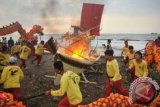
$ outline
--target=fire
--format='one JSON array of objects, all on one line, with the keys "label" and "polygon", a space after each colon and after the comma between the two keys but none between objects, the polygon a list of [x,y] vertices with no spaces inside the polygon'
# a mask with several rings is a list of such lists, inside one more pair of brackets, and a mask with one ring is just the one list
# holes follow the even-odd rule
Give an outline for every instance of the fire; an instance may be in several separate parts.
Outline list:
[{"label": "fire", "polygon": [[87,53],[89,52],[90,48],[89,49],[89,44],[84,40],[79,40],[77,41],[76,41],[71,44],[67,47],[65,49],[63,52],[63,53],[67,54],[67,55],[77,59],[81,59],[82,60],[88,57]]}]

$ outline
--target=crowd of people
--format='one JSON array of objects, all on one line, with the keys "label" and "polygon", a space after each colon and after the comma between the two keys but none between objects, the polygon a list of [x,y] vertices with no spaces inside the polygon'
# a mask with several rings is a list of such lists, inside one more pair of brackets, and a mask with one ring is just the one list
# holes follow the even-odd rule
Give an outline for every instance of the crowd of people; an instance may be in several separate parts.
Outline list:
[{"label": "crowd of people", "polygon": [[[20,91],[20,81],[22,81],[24,77],[24,75],[23,71],[27,69],[26,62],[30,56],[31,54],[31,50],[29,46],[27,41],[21,41],[20,43],[20,47],[18,53],[18,57],[16,57],[17,53],[11,55],[8,50],[13,46],[14,46],[14,40],[13,42],[11,37],[10,40],[7,45],[5,41],[5,43],[2,47],[0,53],[0,70],[1,76],[0,83],[3,84],[4,91],[12,93],[16,99],[23,97]],[[45,92],[45,95],[59,96],[63,96],[66,93],[67,96],[65,97],[59,102],[58,107],[76,107],[80,104],[82,103],[82,94],[80,90],[79,84],[80,80],[80,76],[75,73],[74,72],[69,70],[65,70],[62,61],[56,61],[53,63],[54,69],[54,71],[58,74],[62,75],[60,82],[60,88],[59,90],[55,90],[51,89]],[[114,56],[114,51],[111,45],[111,40],[108,40],[105,53],[106,73],[108,79],[106,80],[106,84],[104,90],[104,95],[105,97],[109,96],[110,93],[113,92],[119,93],[126,96],[129,96],[128,90],[122,84],[122,76],[120,72],[119,66],[119,62],[117,60]],[[141,77],[147,77],[148,75],[148,67],[146,62],[143,58],[142,52],[138,51],[134,52],[134,47],[130,45],[128,45],[128,41],[126,39],[124,42],[124,46],[122,49],[122,55],[126,69],[130,74],[131,72],[131,80],[133,81],[138,78]],[[31,62],[37,61],[37,66],[39,66],[45,49],[44,46],[44,41],[41,41],[37,46],[35,53],[35,56],[32,57],[32,61]],[[21,64],[17,65],[17,59],[21,60]]]},{"label": "crowd of people", "polygon": [[[33,61],[37,61],[37,65],[38,67],[41,61],[42,54],[43,54],[45,49],[44,47],[44,43],[43,39],[37,46],[36,49],[35,56],[31,56],[31,53],[30,42],[25,40],[22,40],[21,37],[19,39],[17,44],[15,44],[11,36],[9,41],[8,39],[8,43],[3,41],[2,42],[0,52],[0,84],[3,85],[3,88],[5,92],[7,92],[12,93],[15,99],[18,100],[22,98],[23,96],[20,91],[21,84],[20,86],[20,84],[23,79],[25,75],[24,74],[24,70],[28,70],[27,69],[26,61],[30,58],[34,59],[33,60]],[[13,46],[14,48],[14,53],[12,50],[11,52]],[[3,37],[3,40],[6,40],[6,38]],[[20,63],[18,63],[18,60],[20,60]]]},{"label": "crowd of people", "polygon": [[[67,97],[63,97],[65,98],[59,103],[58,107],[77,107],[81,102],[82,104],[82,98],[81,91],[80,93],[78,82],[79,84],[79,78],[76,74],[71,71],[65,71],[63,68],[63,63],[60,61],[54,63],[55,72],[62,75],[60,86],[60,89],[58,90],[52,90],[52,89],[46,92],[46,95],[59,96],[60,96],[64,95],[65,91],[67,93]],[[106,65],[106,73],[108,80],[107,78],[106,84],[104,90],[104,96],[107,97],[113,92],[119,93],[125,96],[129,96],[129,93],[127,89],[122,84],[122,75],[120,74],[119,63],[115,57],[114,56],[114,52],[111,46],[111,40],[108,40],[105,53]],[[130,74],[131,72],[131,81],[133,81],[138,78],[141,77],[147,77],[148,75],[148,71],[147,64],[143,58],[143,56],[141,52],[139,51],[134,52],[134,47],[130,45],[128,45],[128,41],[124,41],[125,45],[122,50],[122,54],[124,61],[125,66],[126,64],[126,72],[127,70]],[[77,81],[75,80],[77,76]]]}]

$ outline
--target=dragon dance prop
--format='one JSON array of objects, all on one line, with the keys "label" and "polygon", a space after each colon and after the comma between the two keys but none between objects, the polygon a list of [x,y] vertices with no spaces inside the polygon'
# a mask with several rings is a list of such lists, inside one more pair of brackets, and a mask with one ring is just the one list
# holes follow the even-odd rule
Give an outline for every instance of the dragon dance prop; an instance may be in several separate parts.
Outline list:
[{"label": "dragon dance prop", "polygon": [[23,105],[23,102],[19,101],[15,101],[12,94],[4,92],[0,92],[0,107],[25,107],[27,106]]},{"label": "dragon dance prop", "polygon": [[160,74],[160,48],[159,43],[157,46],[155,42],[156,41],[149,40],[151,41],[148,41],[145,47],[145,54],[144,58],[147,63],[149,69],[150,67],[153,63],[156,63],[156,68],[157,72],[159,72]]},{"label": "dragon dance prop", "polygon": [[28,32],[26,32],[26,31],[19,22],[13,22],[15,23],[11,23],[11,24],[7,26],[2,26],[4,27],[0,28],[0,36],[4,36],[10,34],[11,34],[17,31],[21,36],[24,40],[32,41],[34,38],[34,34],[36,33],[43,34],[42,30],[43,32],[43,28],[39,25],[34,25],[30,31]]},{"label": "dragon dance prop", "polygon": [[[34,25],[30,31],[28,32],[26,32],[26,31],[19,22],[14,22],[7,26],[2,26],[4,27],[0,28],[0,36],[5,36],[9,34],[11,34],[15,32],[18,32],[20,35],[22,39],[23,40],[28,42],[28,46],[31,48],[33,56],[35,54],[34,51],[34,46],[37,45],[38,39],[38,38],[33,35],[36,34],[36,33],[42,35],[43,33],[43,28],[39,25]],[[19,52],[19,50],[17,50],[18,46],[16,45],[14,46],[13,46],[11,50],[11,54],[13,54]]]},{"label": "dragon dance prop", "polygon": [[156,97],[150,105],[150,107],[160,107],[160,95],[158,95],[157,98]]},{"label": "dragon dance prop", "polygon": [[[96,101],[89,103],[91,104],[84,105],[80,105],[77,107],[146,107],[146,106],[139,104],[133,103],[135,104],[130,104],[129,101],[129,97],[125,96],[122,95],[117,93],[115,94],[111,93],[110,96],[109,96],[105,98],[100,98]],[[156,100],[152,102],[149,107],[160,107],[156,105],[159,104],[160,104],[160,97],[158,97],[155,99]]]}]

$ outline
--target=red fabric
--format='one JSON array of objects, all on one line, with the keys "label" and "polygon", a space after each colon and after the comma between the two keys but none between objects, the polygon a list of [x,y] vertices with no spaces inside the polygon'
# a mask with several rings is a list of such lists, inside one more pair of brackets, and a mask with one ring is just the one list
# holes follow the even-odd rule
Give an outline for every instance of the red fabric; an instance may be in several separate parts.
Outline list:
[{"label": "red fabric", "polygon": [[26,62],[25,61],[27,60],[21,59],[20,69],[21,68],[22,69],[26,68]]},{"label": "red fabric", "polygon": [[37,61],[37,65],[40,64],[42,57],[42,55],[40,55],[36,54],[35,57],[34,61],[38,60]]},{"label": "red fabric", "polygon": [[20,91],[20,88],[8,88],[10,89],[6,89],[3,91],[10,93],[12,93],[15,99],[18,100],[20,98],[22,98],[22,95]]},{"label": "red fabric", "polygon": [[113,82],[113,89],[111,88],[110,84],[110,80],[107,80],[106,83],[105,90],[104,88],[104,93],[106,97],[110,95],[110,94],[113,90],[114,88],[115,91],[123,95],[128,96],[129,95],[127,89],[126,88],[122,86],[122,80],[120,80]]},{"label": "red fabric", "polygon": [[100,35],[99,33],[100,29],[100,26],[102,14],[104,6],[105,5],[97,4],[90,4],[84,3],[83,6],[81,16],[81,27],[85,29],[86,30],[91,30],[91,35]]},{"label": "red fabric", "polygon": [[69,102],[67,97],[65,97],[59,102],[58,107],[78,107],[78,103],[77,105],[71,105]]}]

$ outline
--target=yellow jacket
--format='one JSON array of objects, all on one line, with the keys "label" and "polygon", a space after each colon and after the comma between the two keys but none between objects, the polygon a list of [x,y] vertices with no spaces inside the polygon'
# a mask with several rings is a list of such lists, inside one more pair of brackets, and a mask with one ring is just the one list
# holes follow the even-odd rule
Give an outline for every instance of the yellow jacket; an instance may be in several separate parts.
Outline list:
[{"label": "yellow jacket", "polygon": [[119,67],[118,63],[116,59],[114,59],[110,61],[107,61],[106,68],[107,71],[106,71],[110,79],[111,80],[116,81],[122,79],[122,77],[119,71]]},{"label": "yellow jacket", "polygon": [[21,45],[14,45],[11,49],[11,53],[12,55],[16,53],[20,53],[21,51]]},{"label": "yellow jacket", "polygon": [[20,56],[21,59],[26,59],[24,60],[28,59],[29,56],[31,52],[31,49],[27,46],[25,45],[21,47],[21,51]]},{"label": "yellow jacket", "polygon": [[134,58],[133,63],[129,66],[129,70],[130,69],[134,68],[135,70],[135,76],[140,77],[146,77],[148,74],[147,64],[143,59],[141,63],[137,63],[135,59]]},{"label": "yellow jacket", "polygon": [[66,91],[68,99],[70,103],[70,104],[75,105],[76,105],[82,102],[82,96],[79,86],[80,77],[78,75],[71,71],[68,71],[66,72],[62,75],[60,85],[60,89],[58,90],[51,90],[51,95],[54,96],[61,96],[65,94]]},{"label": "yellow jacket", "polygon": [[36,54],[41,55],[44,53],[44,48],[45,50],[44,46],[44,44],[43,46],[40,42],[40,45],[39,43],[36,49]]},{"label": "yellow jacket", "polygon": [[125,60],[128,56],[129,60],[129,65],[131,65],[131,63],[132,63],[134,58],[135,52],[132,53],[128,52],[127,51],[125,58]]},{"label": "yellow jacket", "polygon": [[126,56],[126,53],[129,52],[129,48],[124,46],[122,50],[122,56]]},{"label": "yellow jacket", "polygon": [[5,54],[1,52],[0,53],[0,70],[4,70],[2,69],[7,66],[9,63],[9,58],[10,58],[9,54]]},{"label": "yellow jacket", "polygon": [[20,86],[20,82],[24,77],[24,75],[21,69],[19,68],[21,67],[15,66],[8,66],[4,68],[2,74],[1,73],[1,78],[0,83],[4,83],[4,87],[5,89],[12,88],[19,88]]}]

